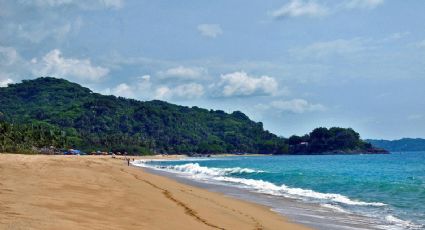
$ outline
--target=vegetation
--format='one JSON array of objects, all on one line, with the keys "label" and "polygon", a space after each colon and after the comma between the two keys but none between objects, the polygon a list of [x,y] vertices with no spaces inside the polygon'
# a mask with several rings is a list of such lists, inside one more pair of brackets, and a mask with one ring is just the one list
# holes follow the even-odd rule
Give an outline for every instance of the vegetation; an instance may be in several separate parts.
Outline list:
[{"label": "vegetation", "polygon": [[334,153],[357,153],[361,152],[380,153],[385,153],[386,151],[381,149],[373,148],[371,144],[364,141],[360,139],[360,135],[351,128],[342,128],[334,127],[329,129],[321,127],[315,129],[309,134],[302,136],[291,136],[288,140],[289,147],[289,151],[294,154],[311,154]]},{"label": "vegetation", "polygon": [[3,121],[0,121],[0,152],[30,153],[35,152],[35,148],[40,148],[53,146],[60,147],[65,147],[68,141],[72,137],[67,137],[66,134],[57,127],[44,123],[35,123],[28,125],[14,125],[7,123]]},{"label": "vegetation", "polygon": [[179,106],[160,101],[141,102],[134,100],[101,95],[92,92],[88,89],[62,79],[48,78],[39,78],[35,80],[26,80],[19,84],[13,84],[6,88],[0,88],[0,110],[3,114],[3,120],[15,124],[30,124],[41,122],[58,127],[70,137],[66,144],[70,147],[77,147],[87,151],[99,150],[114,151],[126,151],[130,153],[145,153],[149,152],[162,153],[236,153],[240,152],[259,153],[283,153],[285,146],[284,140],[264,130],[262,124],[251,121],[246,115],[238,111],[228,114],[219,110],[215,111],[192,107]]},{"label": "vegetation", "polygon": [[407,151],[425,151],[425,139],[417,138],[401,138],[403,139],[389,141],[391,140],[365,140],[368,142],[377,147],[386,149],[390,151],[398,152]]},{"label": "vegetation", "polygon": [[[262,123],[251,121],[244,113],[237,111],[229,114],[219,110],[209,110],[196,107],[191,107],[180,106],[157,100],[144,102],[112,96],[106,96],[95,93],[77,84],[61,79],[45,77],[32,80],[28,80],[0,89],[0,119],[3,128],[0,132],[1,143],[0,151],[7,151],[18,152],[30,149],[32,146],[39,147],[52,145],[59,148],[79,148],[87,152],[98,150],[107,151],[118,151],[136,154],[161,153],[184,153],[188,154],[197,153],[207,154],[220,153],[241,153],[286,154],[305,152],[305,153],[322,152],[333,150],[364,150],[370,146],[360,140],[359,135],[350,129],[334,128],[330,129],[322,128],[317,129],[308,135],[301,137],[292,136],[288,139],[277,136],[263,129]],[[302,142],[309,142],[308,148],[300,147]]]}]

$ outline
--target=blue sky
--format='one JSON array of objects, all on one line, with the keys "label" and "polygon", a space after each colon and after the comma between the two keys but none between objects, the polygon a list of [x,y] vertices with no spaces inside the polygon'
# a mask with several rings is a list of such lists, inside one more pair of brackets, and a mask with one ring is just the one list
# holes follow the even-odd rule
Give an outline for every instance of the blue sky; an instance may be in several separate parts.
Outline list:
[{"label": "blue sky", "polygon": [[194,1],[94,0],[89,1],[77,0],[0,0],[0,87],[41,76],[53,76],[77,82],[97,92],[142,100],[159,99],[182,105],[219,109],[229,112],[240,110],[256,121],[262,121],[266,129],[283,136],[307,133],[317,126],[331,126],[352,127],[364,138],[377,138],[394,139],[402,137],[425,137],[425,27],[424,0],[403,1],[387,0],[294,0],[246,1],[240,0]]}]

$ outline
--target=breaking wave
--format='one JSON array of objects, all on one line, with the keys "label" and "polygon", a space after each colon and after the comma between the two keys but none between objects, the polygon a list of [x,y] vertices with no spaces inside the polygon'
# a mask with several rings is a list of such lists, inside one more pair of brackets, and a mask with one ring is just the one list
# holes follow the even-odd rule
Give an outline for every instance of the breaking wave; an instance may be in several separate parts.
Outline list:
[{"label": "breaking wave", "polygon": [[163,166],[163,168],[193,175],[208,177],[224,176],[228,175],[237,174],[260,173],[264,172],[264,171],[247,168],[236,167],[232,168],[217,168],[200,166],[198,163],[187,163],[189,164],[179,165],[167,166]]},{"label": "breaking wave", "polygon": [[261,180],[247,179],[242,178],[224,177],[213,178],[216,180],[228,182],[242,185],[250,189],[253,189],[258,192],[272,195],[289,197],[294,198],[307,198],[321,201],[325,201],[333,203],[337,203],[349,205],[364,206],[385,206],[386,204],[378,202],[365,202],[351,199],[345,196],[338,194],[317,192],[309,189],[293,188],[287,186],[283,184],[279,186],[269,182]]},{"label": "breaking wave", "polygon": [[266,172],[264,171],[247,168],[236,167],[230,168],[220,168],[200,166],[198,163],[189,163],[181,165],[171,165],[165,166],[161,165],[147,164],[143,161],[137,161],[132,164],[138,166],[147,167],[184,174],[195,178],[199,178],[228,183],[261,193],[278,196],[290,197],[291,198],[306,199],[314,201],[318,201],[321,203],[328,203],[332,204],[335,203],[347,205],[364,206],[385,206],[386,204],[378,202],[366,202],[357,200],[353,200],[341,194],[327,193],[323,193],[308,189],[295,188],[289,187],[284,184],[280,185],[276,185],[268,181],[233,177],[232,175],[242,174],[261,173]]}]

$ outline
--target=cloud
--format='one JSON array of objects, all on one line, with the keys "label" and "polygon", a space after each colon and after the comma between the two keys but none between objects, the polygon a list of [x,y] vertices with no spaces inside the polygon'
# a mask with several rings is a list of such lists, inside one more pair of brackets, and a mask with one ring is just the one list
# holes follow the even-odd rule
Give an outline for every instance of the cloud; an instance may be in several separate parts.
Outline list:
[{"label": "cloud", "polygon": [[0,79],[0,87],[6,87],[10,84],[14,83],[14,81],[12,79],[8,78],[6,79]]},{"label": "cloud", "polygon": [[201,97],[204,93],[204,87],[201,85],[197,83],[188,83],[190,84],[185,84],[179,85],[173,88],[171,88],[167,86],[162,86],[156,89],[155,94],[155,99],[165,100],[166,99],[195,99]]},{"label": "cloud", "polygon": [[[119,9],[124,5],[124,0],[92,0],[88,1],[84,0],[17,0],[15,1],[0,1],[1,8],[0,13],[2,20],[0,24],[0,39],[3,43],[16,45],[17,44],[24,45],[28,42],[36,44],[46,42],[44,46],[56,46],[67,40],[72,40],[74,37],[70,35],[77,35],[82,25],[82,19],[84,11],[92,10],[113,9]],[[59,44],[53,44],[54,42]]]},{"label": "cloud", "polygon": [[[353,54],[372,50],[386,46],[388,46],[388,43],[396,42],[400,40],[409,36],[411,32],[397,32],[381,38],[366,38],[360,37],[348,39],[339,39],[328,41],[323,41],[315,42],[304,47],[301,47],[290,49],[289,52],[294,55],[300,57],[304,57],[323,58],[329,56],[336,56],[351,55]],[[425,46],[425,40],[424,42],[424,48]]]},{"label": "cloud", "polygon": [[341,11],[357,9],[369,10],[374,9],[379,6],[384,4],[384,0],[354,0],[332,1],[328,1],[326,5],[324,4],[320,4],[314,0],[291,0],[280,8],[271,12],[270,15],[275,19],[281,19],[299,17],[305,16],[310,17],[321,17],[330,15]]},{"label": "cloud", "polygon": [[273,78],[265,75],[258,77],[249,76],[246,72],[234,72],[223,75],[221,75],[219,83],[212,85],[212,87],[218,88],[221,92],[220,91],[221,96],[227,97],[236,96],[247,96],[256,94],[265,95],[273,95],[277,93],[278,85],[277,81]]},{"label": "cloud", "polygon": [[158,75],[165,78],[171,78],[190,79],[196,79],[200,77],[206,73],[207,72],[204,68],[196,67],[190,67],[178,66],[178,67],[167,69],[168,70],[158,72]]},{"label": "cloud", "polygon": [[11,83],[9,82],[11,81],[15,82],[19,80],[23,77],[30,75],[29,67],[29,63],[24,59],[20,55],[17,50],[13,47],[7,46],[0,46],[0,79],[3,83],[1,84],[7,84],[3,82]]},{"label": "cloud", "polygon": [[139,92],[142,91],[144,92],[150,90],[150,89],[152,85],[151,80],[151,76],[149,75],[144,75],[136,78],[137,80],[137,84],[136,82],[137,89]]},{"label": "cloud", "polygon": [[33,59],[32,62],[35,67],[32,71],[34,75],[38,75],[60,77],[73,79],[77,79],[85,81],[98,81],[104,77],[109,73],[109,69],[102,67],[98,66],[94,66],[89,59],[79,59],[67,58],[63,57],[61,51],[56,48],[48,53],[38,62],[37,59]]},{"label": "cloud", "polygon": [[125,83],[121,83],[111,90],[111,94],[122,97],[131,98],[135,97],[134,96],[134,93],[132,88],[127,84]]},{"label": "cloud", "polygon": [[43,22],[39,23],[34,22],[34,23],[25,24],[17,25],[14,29],[18,37],[31,42],[32,43],[39,43],[44,40],[50,38],[60,41],[64,39],[71,31],[73,27],[73,24],[69,23],[58,25],[53,24],[49,25]]},{"label": "cloud", "polygon": [[107,88],[103,90],[99,91],[99,93],[107,95],[113,95],[128,98],[146,99],[150,99],[152,98],[151,91],[152,85],[151,80],[151,76],[149,75],[144,75],[142,76],[136,77],[134,82],[128,83],[121,83],[112,88]]},{"label": "cloud", "polygon": [[323,111],[327,108],[321,104],[313,104],[303,99],[293,99],[291,100],[281,100],[273,101],[268,105],[267,105],[263,108],[274,109],[281,111],[296,113],[301,113],[319,111]]},{"label": "cloud", "polygon": [[200,97],[204,95],[204,88],[201,84],[195,83],[191,83],[174,86],[168,86],[164,85],[160,86],[156,86],[151,80],[151,75],[145,75],[138,77],[136,77],[134,81],[130,83],[121,83],[112,88],[108,88],[99,92],[102,94],[119,96],[128,98],[132,98],[146,100],[154,99],[165,100],[180,100],[195,99]]},{"label": "cloud", "polygon": [[169,87],[165,86],[163,86],[158,88],[157,88],[155,92],[155,99],[164,100],[164,99],[168,99],[172,95],[172,91]]},{"label": "cloud", "polygon": [[374,48],[367,39],[359,38],[352,39],[339,39],[330,41],[320,42],[316,42],[302,48],[296,48],[289,51],[296,56],[306,57],[310,57],[321,58],[332,55],[341,55],[357,53],[362,51],[369,50]]},{"label": "cloud", "polygon": [[353,9],[357,8],[364,9],[373,9],[383,4],[384,4],[384,0],[351,0],[345,3],[345,7],[349,9]]},{"label": "cloud", "polygon": [[32,1],[20,1],[21,4],[44,8],[48,7],[53,8],[64,7],[68,7],[72,6],[77,7],[84,10],[94,10],[101,9],[105,8],[118,9],[122,7],[124,2],[123,0],[89,0],[91,1],[83,0],[34,0]]},{"label": "cloud", "polygon": [[404,32],[398,32],[391,34],[382,40],[384,42],[388,42],[395,41],[408,37],[410,34],[411,33],[406,31]]},{"label": "cloud", "polygon": [[199,24],[197,28],[201,35],[206,37],[215,38],[223,33],[223,31],[219,24]]},{"label": "cloud", "polygon": [[318,17],[327,15],[329,10],[326,7],[319,4],[313,1],[293,0],[290,1],[290,2],[278,9],[272,12],[271,11],[271,16],[276,19],[281,19],[291,17],[298,17],[303,16]]}]

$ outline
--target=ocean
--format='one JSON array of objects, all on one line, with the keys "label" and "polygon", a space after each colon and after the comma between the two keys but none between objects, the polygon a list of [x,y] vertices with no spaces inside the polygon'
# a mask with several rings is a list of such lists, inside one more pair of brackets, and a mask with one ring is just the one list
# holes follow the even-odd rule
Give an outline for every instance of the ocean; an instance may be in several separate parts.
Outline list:
[{"label": "ocean", "polygon": [[245,156],[194,158],[169,161],[135,161],[132,165],[148,168],[152,171],[179,179],[186,183],[192,184],[235,197],[255,202],[269,206],[272,210],[289,217],[292,221],[307,225],[317,229],[425,229],[425,152],[397,152],[397,153],[373,155],[368,154],[360,155],[336,155],[264,156]]}]

